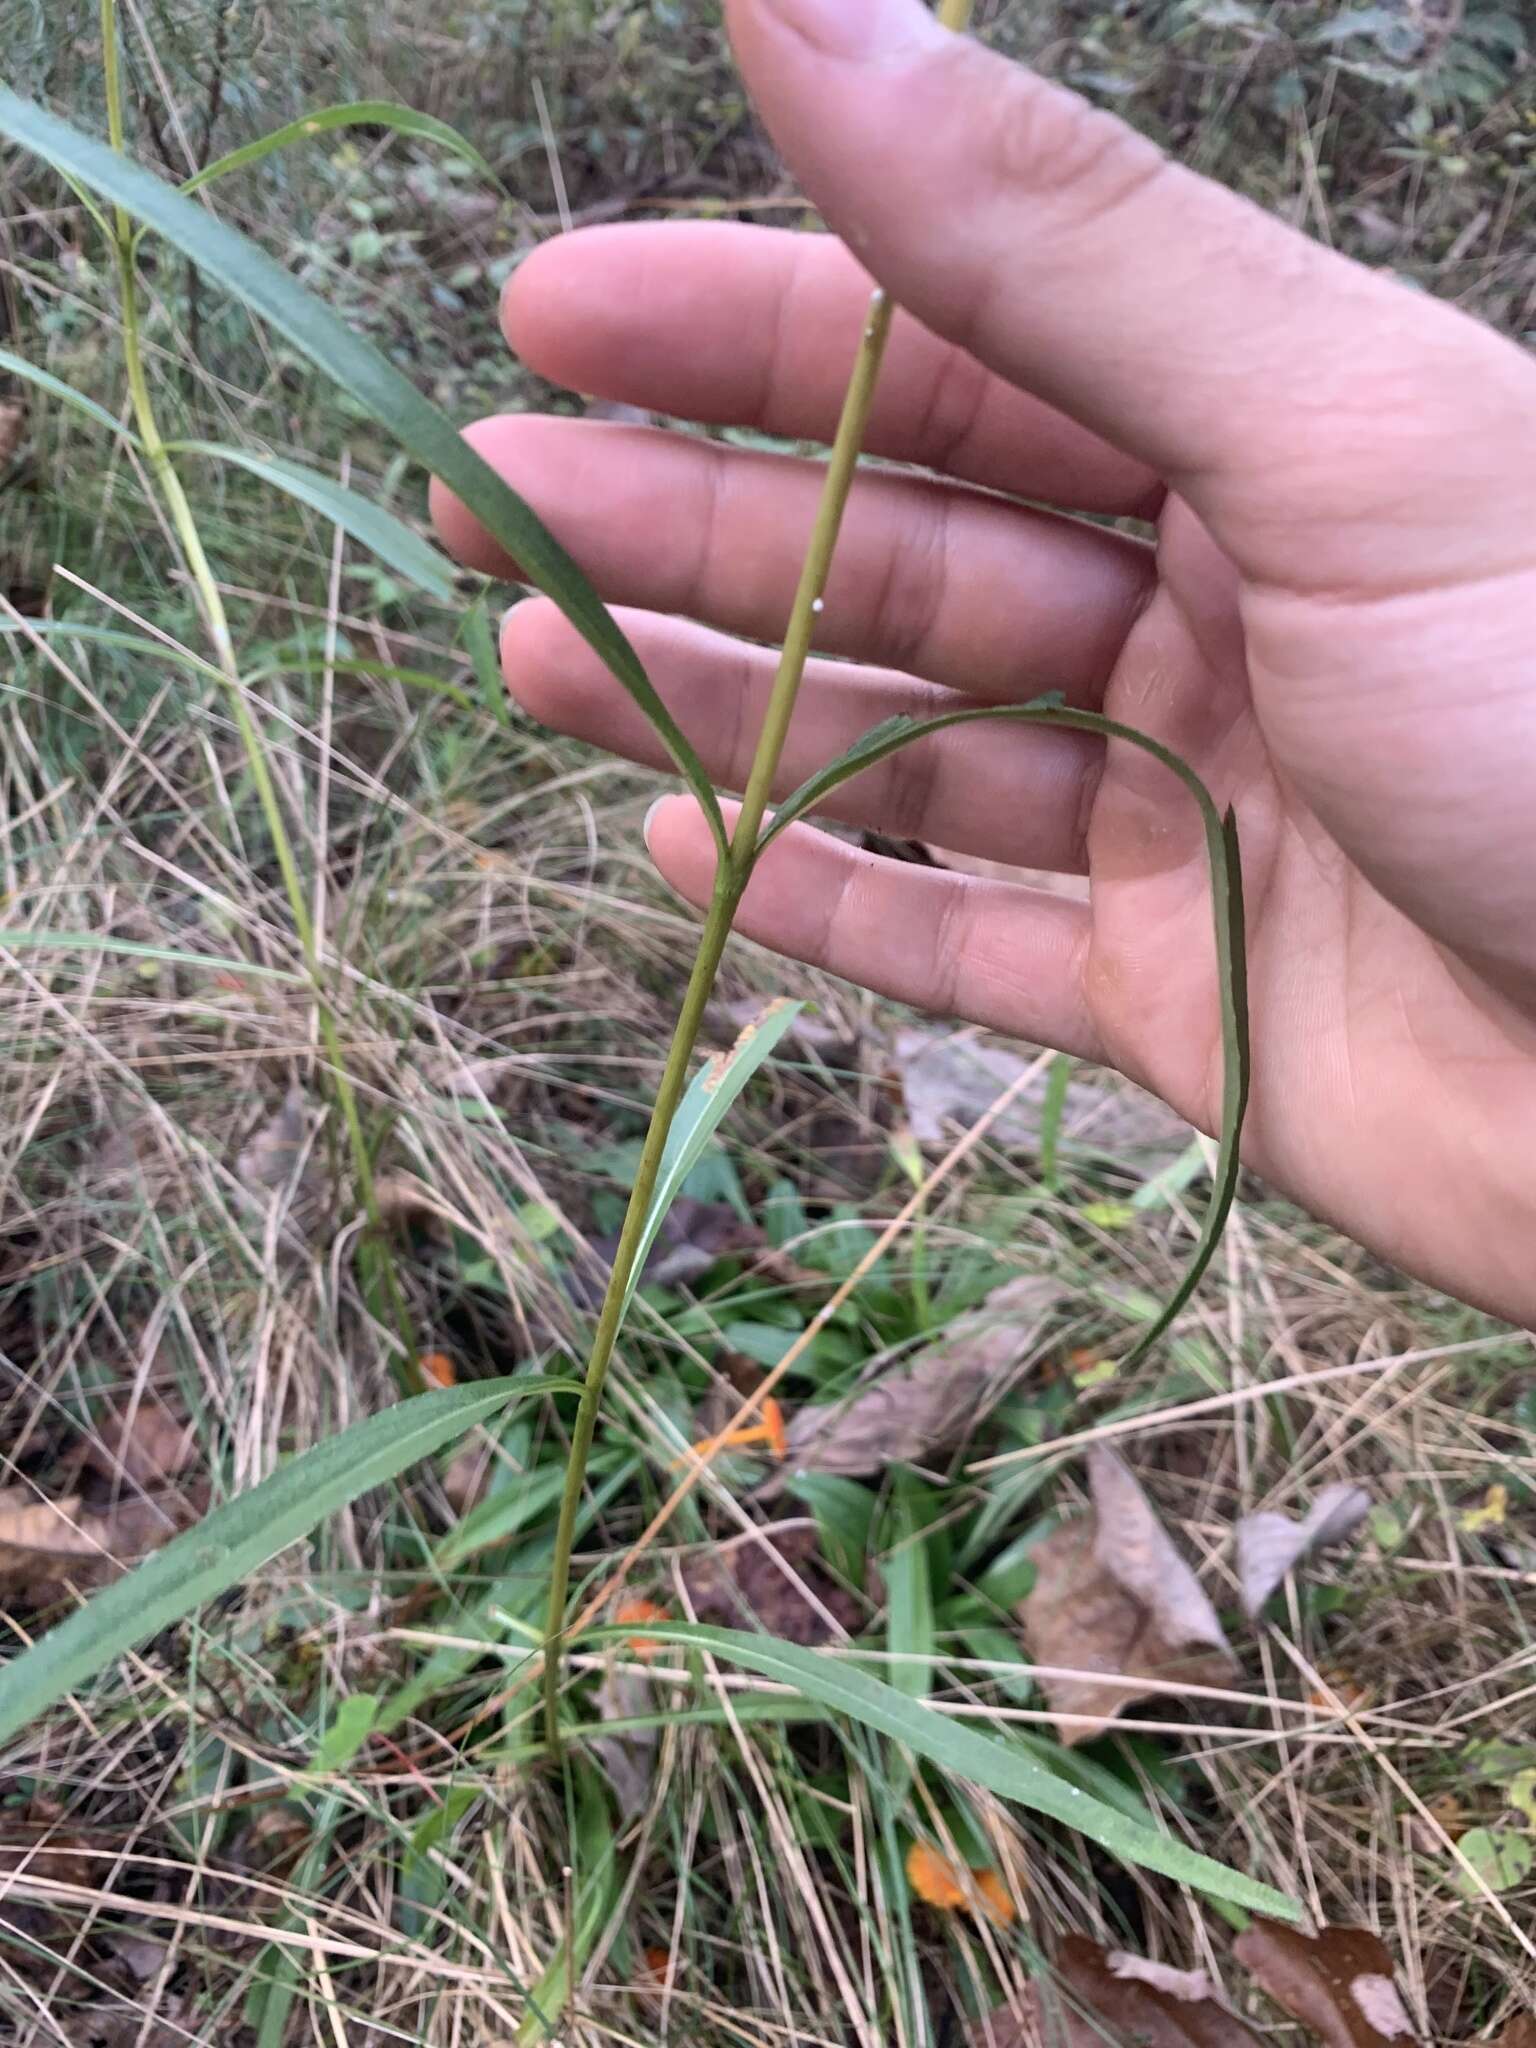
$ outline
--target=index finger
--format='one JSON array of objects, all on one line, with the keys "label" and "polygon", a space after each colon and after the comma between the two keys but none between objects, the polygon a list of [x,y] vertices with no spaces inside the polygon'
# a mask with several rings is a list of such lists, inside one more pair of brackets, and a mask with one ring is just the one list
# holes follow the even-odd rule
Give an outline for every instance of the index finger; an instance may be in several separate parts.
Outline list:
[{"label": "index finger", "polygon": [[[745,426],[787,439],[832,440],[853,354],[867,317],[871,278],[833,237],[730,223],[679,222],[592,227],[545,242],[514,272],[503,301],[502,324],[513,352],[534,371],[573,390],[715,425]],[[1152,470],[1008,382],[901,311],[894,324],[866,438],[870,452],[1076,511],[1154,515],[1162,490]]]}]

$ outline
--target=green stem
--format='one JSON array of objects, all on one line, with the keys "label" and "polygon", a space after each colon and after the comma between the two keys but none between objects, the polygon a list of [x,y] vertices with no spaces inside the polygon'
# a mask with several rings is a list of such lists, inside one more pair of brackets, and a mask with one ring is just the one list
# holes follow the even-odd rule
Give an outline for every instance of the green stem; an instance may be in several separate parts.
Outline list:
[{"label": "green stem", "polygon": [[791,613],[783,650],[726,859],[721,866],[669,1051],[599,1317],[574,1427],[553,1557],[542,1676],[546,1735],[551,1755],[561,1756],[559,1717],[563,1639],[575,1526],[606,1379],[628,1298],[630,1282],[668,1136],[687,1083],[690,1060],[729,935],[759,851],[759,835],[824,601],[824,594],[859,457],[894,310],[886,293],[875,291],[828,465],[815,526]]},{"label": "green stem", "polygon": [[[278,865],[315,1001],[320,1035],[348,1137],[371,1237],[383,1248],[386,1242],[367,1143],[355,1094],[345,1069],[339,1030],[324,988],[317,938],[298,865],[264,749],[238,669],[227,613],[190,504],[159,427],[146,373],[140,326],[135,256],[136,238],[129,215],[121,206],[114,208],[112,240],[119,281],[125,370],[130,397],[147,464],[179,542],[213,648]],[[100,0],[108,137],[113,150],[125,154],[125,126],[115,0]],[[411,1320],[387,1247],[379,1265],[390,1314],[409,1361],[418,1351]]]}]

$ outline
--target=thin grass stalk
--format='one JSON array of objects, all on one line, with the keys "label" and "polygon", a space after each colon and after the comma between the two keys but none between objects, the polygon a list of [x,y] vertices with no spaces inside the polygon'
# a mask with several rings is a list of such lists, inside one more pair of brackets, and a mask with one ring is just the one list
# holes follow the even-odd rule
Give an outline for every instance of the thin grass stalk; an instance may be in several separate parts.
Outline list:
[{"label": "thin grass stalk", "polygon": [[[338,1026],[323,981],[319,947],[300,872],[260,734],[249,706],[220,589],[204,549],[193,509],[160,429],[147,377],[140,329],[136,260],[137,235],[125,208],[114,206],[111,237],[118,276],[125,371],[132,406],[148,469],[181,546],[275,854],[316,1006],[318,1028],[347,1135],[389,1315],[409,1364],[418,1352],[413,1327],[389,1250],[377,1199],[370,1155],[354,1089],[346,1071]],[[116,0],[99,0],[109,143],[121,155],[126,148]]]},{"label": "thin grass stalk", "polygon": [[[563,1754],[559,1717],[566,1612],[575,1526],[601,1401],[666,1143],[687,1082],[689,1065],[731,929],[758,855],[763,822],[812,646],[892,324],[895,306],[879,287],[872,297],[827,469],[818,510],[775,677],[728,852],[718,869],[714,892],[672,1039],[589,1355],[572,1440],[553,1556],[542,1670],[545,1731],[549,1754],[558,1761]],[[974,0],[942,0],[940,19],[957,32],[968,26]]]}]

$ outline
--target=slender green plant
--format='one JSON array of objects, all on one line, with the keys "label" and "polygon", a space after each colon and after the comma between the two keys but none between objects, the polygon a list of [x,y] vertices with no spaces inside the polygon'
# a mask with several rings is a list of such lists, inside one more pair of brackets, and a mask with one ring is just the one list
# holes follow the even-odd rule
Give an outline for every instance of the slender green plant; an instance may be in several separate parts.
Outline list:
[{"label": "slender green plant", "polygon": [[[162,436],[145,367],[139,316],[136,231],[126,206],[113,207],[110,233],[118,275],[124,368],[144,461],[180,545],[272,844],[313,994],[329,1080],[340,1109],[368,1224],[369,1247],[364,1276],[378,1283],[403,1350],[402,1374],[409,1370],[417,1351],[413,1326],[395,1268],[377,1200],[370,1149],[343,1054],[335,1013],[325,986],[317,937],[300,871],[264,747],[240,670],[220,588],[207,556],[193,509],[169,446]],[[116,0],[99,0],[109,144],[117,155],[125,151],[125,130]]]},{"label": "slender green plant", "polygon": [[[154,411],[140,334],[135,257],[138,236],[153,231],[285,337],[464,503],[534,585],[555,601],[647,717],[706,818],[719,855],[714,890],[662,1078],[583,1379],[551,1562],[542,1669],[546,1756],[562,1757],[560,1702],[571,1558],[608,1368],[648,1249],[693,1160],[792,1018],[794,1005],[776,1005],[730,1053],[689,1077],[700,1022],[755,862],[778,835],[860,770],[943,728],[989,716],[1080,731],[1143,748],[1182,782],[1202,816],[1211,880],[1225,1067],[1222,1123],[1210,1204],[1182,1282],[1127,1355],[1133,1361],[1161,1339],[1207,1269],[1234,1196],[1249,1070],[1241,887],[1235,827],[1185,763],[1143,733],[1054,700],[882,723],[766,815],[863,442],[893,309],[882,291],[872,297],[762,732],[733,829],[693,747],[666,709],[629,642],[576,564],[529,508],[394,365],[255,245],[126,155],[114,0],[100,0],[109,89],[106,146],[0,85],[0,134],[54,166],[111,237],[120,276],[125,357],[137,446],[184,552],[215,659],[195,665],[226,688],[289,901],[367,1216],[377,1225],[371,1158],[344,1063],[314,926],[219,594],[176,464],[177,454],[238,462],[320,511],[443,600],[450,594],[446,563],[400,520],[301,466],[202,443],[166,443]],[[520,1381],[404,1402],[320,1446],[324,1474],[300,1461],[220,1509],[11,1662],[0,1685],[0,1739],[85,1682],[134,1644],[217,1596],[322,1518],[510,1398],[557,1391],[556,1382]],[[840,1680],[838,1659],[807,1655],[794,1670],[775,1668],[804,1694],[1047,1813],[1059,1809],[1059,1778],[1012,1753],[950,1743],[935,1709],[868,1678]],[[1099,1802],[1078,1787],[1061,1816],[1130,1859],[1231,1898],[1252,1885],[1157,1837],[1110,1832]],[[365,119],[470,152],[445,130],[405,110],[371,104],[323,112],[206,167],[198,186],[325,128]],[[120,433],[117,421],[47,373],[10,356],[2,364]],[[465,637],[482,689],[491,680],[489,638],[477,616]],[[972,0],[941,0],[941,18],[953,29],[968,26]],[[765,1668],[750,1639],[731,1639],[729,1649],[747,1668]],[[385,1270],[408,1346],[408,1323],[392,1267]],[[571,1980],[570,1956],[549,2000],[558,2006]],[[69,631],[118,641],[126,636],[67,623]],[[113,207],[110,223],[91,194]]]}]

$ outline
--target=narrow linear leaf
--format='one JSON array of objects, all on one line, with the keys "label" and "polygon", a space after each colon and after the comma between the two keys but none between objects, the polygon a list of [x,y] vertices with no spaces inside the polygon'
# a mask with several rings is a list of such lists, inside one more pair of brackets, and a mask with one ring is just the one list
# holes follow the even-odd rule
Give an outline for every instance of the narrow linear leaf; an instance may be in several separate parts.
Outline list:
[{"label": "narrow linear leaf", "polygon": [[188,195],[222,177],[255,164],[286,147],[349,126],[384,126],[403,136],[433,142],[474,167],[488,181],[500,184],[492,167],[474,146],[454,128],[428,115],[392,102],[370,100],[333,105],[298,119],[216,159],[180,185],[181,194]]},{"label": "narrow linear leaf", "polygon": [[0,369],[28,382],[89,418],[102,427],[136,447],[141,445],[132,431],[101,405],[44,369],[0,347]]},{"label": "narrow linear leaf", "polygon": [[0,134],[104,196],[155,230],[314,363],[451,491],[517,563],[520,575],[554,601],[642,710],[703,809],[722,854],[728,844],[719,803],[697,755],[664,705],[631,645],[576,563],[529,506],[469,445],[449,421],[380,350],[351,329],[260,248],[158,177],[0,84]]},{"label": "narrow linear leaf", "polygon": [[37,930],[0,931],[0,951],[45,950],[83,951],[189,967],[204,972],[220,972],[296,986],[309,985],[307,976],[234,957],[210,956],[149,943],[124,940],[98,933]]},{"label": "narrow linear leaf", "polygon": [[624,1303],[627,1310],[648,1256],[669,1209],[721,1123],[754,1074],[762,1067],[804,1007],[803,1003],[780,998],[744,1029],[729,1051],[712,1057],[693,1079],[680,1104],[670,1130],[638,1246]]},{"label": "narrow linear leaf", "polygon": [[500,726],[509,727],[511,723],[506,690],[495,643],[488,620],[486,603],[481,597],[465,612],[460,635],[475,675],[483,710]]},{"label": "narrow linear leaf", "polygon": [[1211,1896],[1288,1922],[1299,1918],[1299,1907],[1274,1889],[1182,1846],[1174,1839],[1144,1827],[1021,1754],[1018,1749],[909,1698],[841,1658],[761,1636],[699,1625],[647,1622],[648,1637],[709,1653],[781,1684],[901,1744],[940,1767],[1069,1826],[1126,1863],[1150,1869]]},{"label": "narrow linear leaf", "polygon": [[253,683],[276,673],[300,675],[330,673],[375,678],[396,682],[405,688],[418,690],[451,702],[464,712],[475,713],[475,702],[463,690],[430,672],[381,661],[350,657],[327,661],[320,655],[263,664],[247,674],[246,681]]},{"label": "narrow linear leaf", "polygon": [[307,466],[282,458],[262,456],[238,446],[198,441],[169,443],[169,453],[199,456],[241,468],[321,514],[388,565],[446,604],[454,594],[454,566],[446,557],[390,511]]},{"label": "narrow linear leaf", "polygon": [[131,1648],[196,1611],[370,1488],[384,1483],[508,1403],[575,1389],[569,1380],[514,1377],[414,1397],[330,1437],[220,1508],[96,1596],[13,1660],[0,1675],[0,1742],[7,1739]]},{"label": "narrow linear leaf", "polygon": [[885,721],[806,781],[781,804],[759,842],[759,854],[772,840],[854,775],[914,741],[956,726],[997,719],[1081,732],[1132,744],[1156,759],[1181,781],[1196,803],[1202,821],[1210,872],[1224,1061],[1223,1108],[1212,1191],[1194,1252],[1179,1284],[1121,1362],[1129,1367],[1164,1336],[1190,1299],[1210,1264],[1235,1198],[1240,1165],[1239,1146],[1250,1086],[1250,1055],[1245,926],[1237,827],[1233,813],[1220,814],[1202,780],[1183,759],[1145,734],[1099,714],[1071,709],[1055,695],[1028,703],[959,711],[920,721],[902,717]]},{"label": "narrow linear leaf", "polygon": [[72,619],[29,618],[22,622],[0,619],[0,640],[10,635],[29,642],[35,637],[41,639],[77,639],[83,643],[103,646],[187,667],[215,682],[222,681],[220,671],[212,664],[174,642]]}]

